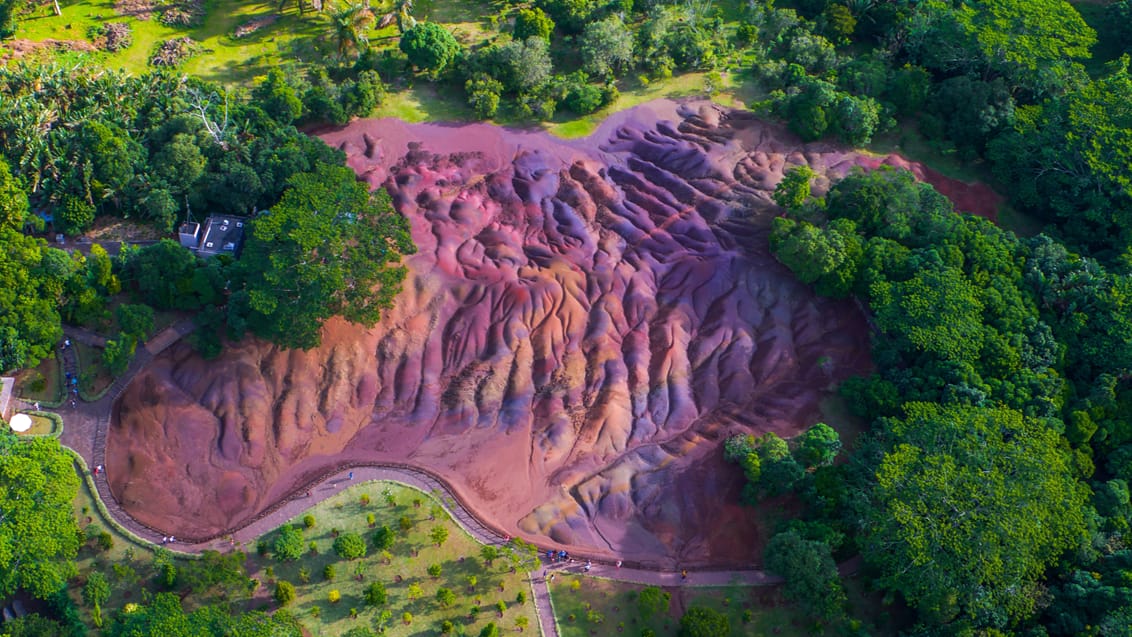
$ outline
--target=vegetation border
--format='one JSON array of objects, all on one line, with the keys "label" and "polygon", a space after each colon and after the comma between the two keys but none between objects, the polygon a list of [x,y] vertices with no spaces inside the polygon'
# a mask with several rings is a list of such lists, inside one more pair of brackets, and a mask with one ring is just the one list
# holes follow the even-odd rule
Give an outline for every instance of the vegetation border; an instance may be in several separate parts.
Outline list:
[{"label": "vegetation border", "polygon": [[52,422],[54,426],[52,432],[45,434],[34,434],[25,437],[40,438],[45,438],[49,437],[56,438],[60,438],[64,429],[64,425],[62,417],[53,412],[40,411],[36,410],[26,410],[19,412],[34,416],[46,418]]}]

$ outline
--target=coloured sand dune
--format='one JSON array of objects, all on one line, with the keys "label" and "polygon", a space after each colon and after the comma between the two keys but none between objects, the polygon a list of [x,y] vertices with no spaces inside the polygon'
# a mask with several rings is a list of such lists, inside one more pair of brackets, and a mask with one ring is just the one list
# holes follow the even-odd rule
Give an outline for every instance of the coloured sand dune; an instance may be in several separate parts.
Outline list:
[{"label": "coloured sand dune", "polygon": [[446,479],[477,514],[505,531],[547,545],[664,564],[758,563],[764,532],[756,513],[737,504],[743,476],[722,460],[721,442],[732,432],[773,432],[788,437],[819,420],[818,402],[838,381],[870,369],[866,322],[854,304],[818,298],[770,256],[765,238],[776,210],[769,198],[785,167],[806,162],[824,176],[840,176],[855,166],[903,160],[862,157],[835,147],[800,144],[784,131],[742,112],[662,101],[615,115],[587,140],[566,142],[547,135],[483,125],[411,125],[392,120],[363,120],[321,137],[347,153],[350,165],[372,185],[390,188],[397,208],[409,218],[419,253],[406,260],[409,275],[395,305],[371,331],[334,320],[325,327],[320,349],[288,352],[251,338],[230,347],[216,360],[204,362],[182,343],[165,352],[133,380],[116,405],[106,453],[112,491],[127,511],[142,522],[182,537],[201,537],[236,528],[322,473],[345,462],[396,462],[427,468]]}]

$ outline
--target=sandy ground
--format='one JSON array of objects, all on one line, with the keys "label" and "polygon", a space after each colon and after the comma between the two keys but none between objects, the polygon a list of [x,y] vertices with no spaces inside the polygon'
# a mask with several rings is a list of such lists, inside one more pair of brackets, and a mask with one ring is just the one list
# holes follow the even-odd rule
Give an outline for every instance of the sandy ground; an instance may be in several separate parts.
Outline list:
[{"label": "sandy ground", "polygon": [[106,456],[112,491],[133,517],[182,537],[201,536],[239,526],[342,460],[409,463],[443,475],[470,505],[499,527],[531,540],[640,560],[690,564],[758,563],[766,530],[750,510],[737,506],[742,474],[722,461],[721,440],[736,432],[794,434],[818,420],[818,401],[841,379],[870,369],[866,323],[853,304],[817,298],[769,255],[765,236],[776,213],[769,196],[785,168],[805,162],[829,177],[900,158],[865,158],[831,146],[801,144],[780,128],[717,106],[660,101],[617,114],[589,139],[565,142],[545,134],[480,124],[453,126],[367,119],[320,136],[349,155],[349,164],[372,185],[389,188],[398,209],[409,218],[419,253],[405,260],[410,274],[394,307],[371,331],[335,320],[325,327],[322,347],[308,352],[282,350],[252,339],[233,345],[216,361],[201,361],[184,345],[173,346],[136,378],[117,403]]}]

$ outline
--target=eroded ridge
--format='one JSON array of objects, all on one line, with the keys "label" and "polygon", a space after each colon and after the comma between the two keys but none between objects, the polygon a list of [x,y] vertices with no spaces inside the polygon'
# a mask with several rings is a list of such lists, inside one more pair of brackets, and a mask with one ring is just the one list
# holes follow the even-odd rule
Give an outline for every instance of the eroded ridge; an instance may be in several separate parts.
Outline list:
[{"label": "eroded ridge", "polygon": [[182,345],[165,353],[134,381],[120,400],[109,439],[108,470],[114,493],[130,513],[149,524],[185,535],[236,527],[334,463],[359,460],[408,462],[440,473],[484,517],[529,539],[631,558],[706,564],[759,561],[761,529],[757,517],[736,505],[742,478],[722,461],[720,444],[727,433],[773,431],[787,437],[818,420],[818,402],[837,381],[868,368],[866,324],[854,305],[817,298],[770,257],[765,238],[775,210],[768,197],[786,165],[805,162],[830,175],[848,170],[854,155],[795,144],[779,130],[740,114],[707,107],[678,114],[641,110],[638,117],[621,117],[585,142],[565,143],[546,136],[477,125],[454,127],[368,120],[322,137],[346,151],[359,175],[392,191],[396,207],[410,219],[419,252],[407,260],[409,275],[394,307],[373,330],[331,321],[319,349],[297,353],[252,340],[230,347],[217,361],[203,362]]}]

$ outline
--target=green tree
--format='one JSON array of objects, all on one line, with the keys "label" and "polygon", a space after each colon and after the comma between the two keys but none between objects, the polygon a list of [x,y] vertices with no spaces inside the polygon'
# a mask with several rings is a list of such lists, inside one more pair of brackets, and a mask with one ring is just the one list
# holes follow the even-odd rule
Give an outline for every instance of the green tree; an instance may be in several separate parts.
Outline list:
[{"label": "green tree", "polygon": [[396,265],[402,255],[414,252],[405,219],[393,211],[388,194],[383,189],[371,194],[349,168],[320,164],[315,172],[295,174],[289,181],[290,187],[270,213],[254,219],[238,267],[246,294],[247,325],[254,333],[284,346],[308,349],[319,345],[322,322],[336,314],[367,327],[376,324],[382,310],[390,307],[405,275],[404,267]]},{"label": "green tree", "polygon": [[39,438],[19,442],[11,433],[0,431],[0,512],[0,591],[0,596],[7,597],[21,589],[39,598],[46,598],[65,585],[66,581],[76,573],[74,561],[80,545],[80,534],[71,507],[79,488],[79,479],[73,467],[72,458],[64,452],[55,438]]},{"label": "green tree", "polygon": [[781,207],[791,211],[800,210],[802,206],[811,195],[811,183],[816,174],[808,165],[799,165],[786,170],[782,180],[776,185],[773,195],[773,200]]},{"label": "green tree", "polygon": [[373,533],[372,540],[375,548],[381,551],[385,551],[391,548],[396,540],[396,536],[393,530],[387,525],[383,525]]},{"label": "green tree", "polygon": [[549,52],[549,45],[545,39],[533,37],[520,41],[512,41],[502,46],[493,48],[487,55],[493,68],[497,69],[496,77],[508,91],[519,94],[526,94],[545,84],[552,77],[553,65]]},{"label": "green tree", "polygon": [[94,221],[95,215],[95,208],[91,203],[79,197],[67,195],[57,207],[55,214],[62,231],[68,234],[79,234],[86,231]]},{"label": "green tree", "polygon": [[274,68],[269,71],[267,75],[252,91],[252,97],[255,103],[274,119],[281,124],[285,125],[299,119],[302,115],[303,104],[298,92],[294,86],[288,82],[287,77],[281,69]]},{"label": "green tree", "polygon": [[532,8],[520,9],[516,17],[512,36],[514,40],[524,41],[530,37],[538,37],[550,42],[555,25],[553,21],[541,8]]},{"label": "green tree", "polygon": [[422,22],[407,31],[401,36],[400,49],[414,66],[427,70],[436,71],[442,70],[452,61],[456,58],[460,50],[460,45],[453,35],[440,24],[429,22]]},{"label": "green tree", "polygon": [[603,20],[587,25],[581,37],[579,47],[586,72],[604,78],[608,78],[627,68],[633,59],[633,34],[618,17],[612,16]]},{"label": "green tree", "polygon": [[958,614],[974,617],[1004,613],[1010,617],[1025,617],[1033,611],[1035,596],[1029,594],[1042,574],[1063,550],[1079,545],[1084,536],[1086,488],[1077,482],[1057,433],[1013,410],[908,402],[904,419],[890,421],[889,429],[897,444],[884,458],[876,472],[877,485],[872,496],[877,501],[861,544],[864,557],[882,570],[882,583],[899,592],[933,622],[948,622]]},{"label": "green tree", "polygon": [[798,532],[793,530],[776,534],[767,545],[765,552],[765,563],[768,570],[785,578],[784,594],[787,598],[799,604],[807,614],[829,620],[836,618],[842,611],[842,606],[846,599],[829,546],[821,542],[804,539]]},{"label": "green tree", "polygon": [[364,598],[367,605],[376,607],[385,605],[387,602],[387,594],[385,586],[382,582],[373,582],[368,585],[364,592]]},{"label": "green tree", "polygon": [[823,423],[817,423],[799,437],[796,455],[803,464],[808,467],[817,467],[831,465],[842,446],[838,433],[831,427]]},{"label": "green tree", "polygon": [[85,603],[91,607],[92,616],[95,626],[101,628],[103,623],[101,610],[102,604],[108,600],[111,592],[109,583],[101,572],[95,571],[89,574],[87,580],[82,590],[82,596]]},{"label": "green tree", "polygon": [[731,634],[730,623],[727,616],[712,609],[700,606],[690,606],[681,618],[678,636],[683,637],[727,637]]},{"label": "green tree", "polygon": [[154,329],[154,313],[152,308],[143,304],[121,304],[115,310],[115,315],[121,334],[132,338],[137,341],[145,341]]},{"label": "green tree", "polygon": [[443,570],[441,564],[437,563],[428,565],[427,572],[433,579],[439,578]]},{"label": "green tree", "polygon": [[430,539],[439,547],[448,539],[449,533],[446,527],[440,526],[434,526],[430,532]]},{"label": "green tree", "polygon": [[452,606],[456,600],[456,596],[454,592],[447,588],[441,586],[436,592],[435,596],[438,603],[445,608]]},{"label": "green tree", "polygon": [[124,374],[133,358],[136,348],[136,341],[133,337],[123,335],[120,339],[107,341],[102,355],[102,362],[113,376],[118,377]]},{"label": "green tree", "polygon": [[870,290],[878,330],[896,339],[902,350],[928,353],[941,359],[962,362],[974,362],[982,349],[984,333],[983,307],[978,290],[960,270],[948,267],[920,269],[911,279],[895,283],[881,282],[874,284]]},{"label": "green tree", "polygon": [[195,184],[204,175],[207,165],[207,159],[191,135],[187,133],[177,133],[153,155],[149,163],[152,174],[168,187],[169,191],[175,195],[184,195],[192,191]]},{"label": "green tree", "polygon": [[497,625],[493,621],[484,626],[479,633],[479,637],[500,637],[500,630]]},{"label": "green tree", "polygon": [[667,614],[671,597],[670,593],[663,591],[658,587],[654,586],[649,586],[642,589],[638,595],[638,609],[642,618],[645,622],[649,622],[654,616]]},{"label": "green tree", "polygon": [[787,217],[778,217],[773,220],[770,245],[775,257],[790,269],[801,282],[815,286],[818,294],[839,298],[847,296],[853,289],[864,257],[864,246],[852,221],[845,219],[836,219],[823,228]]},{"label": "green tree", "polygon": [[282,606],[288,606],[296,597],[296,590],[293,584],[285,580],[278,580],[275,587],[273,595],[274,599]]},{"label": "green tree", "polygon": [[302,531],[298,528],[289,524],[280,528],[276,537],[273,543],[273,552],[276,559],[280,561],[291,561],[299,559],[304,552],[305,544]]},{"label": "green tree", "polygon": [[29,207],[26,193],[12,174],[8,163],[0,157],[0,226],[15,229],[21,229],[29,217]]},{"label": "green tree", "polygon": [[335,552],[340,558],[351,560],[362,558],[366,556],[366,544],[363,538],[358,533],[342,533],[334,540],[333,547]]}]

